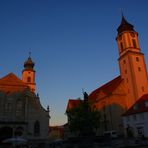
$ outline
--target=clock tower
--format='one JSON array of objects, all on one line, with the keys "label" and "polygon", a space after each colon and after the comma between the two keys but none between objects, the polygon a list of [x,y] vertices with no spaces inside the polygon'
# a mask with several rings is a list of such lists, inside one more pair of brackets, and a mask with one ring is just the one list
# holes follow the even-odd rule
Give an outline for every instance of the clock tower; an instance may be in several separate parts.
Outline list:
[{"label": "clock tower", "polygon": [[22,72],[22,81],[26,83],[29,87],[31,91],[35,92],[35,85],[36,87],[35,80],[35,75],[34,66],[34,62],[32,60],[30,54],[28,58],[24,63],[24,68]]},{"label": "clock tower", "polygon": [[124,79],[124,81],[125,87],[127,92],[126,92],[128,100],[127,101],[127,106],[129,107],[138,99],[143,95],[146,93],[148,93],[148,80],[146,66],[145,62],[144,55],[141,51],[138,40],[138,33],[134,30],[134,26],[127,22],[127,21],[124,16],[122,16],[122,20],[120,25],[117,30],[118,32],[116,40],[118,45],[119,55],[119,60],[118,58],[119,63],[120,73],[122,79]]}]

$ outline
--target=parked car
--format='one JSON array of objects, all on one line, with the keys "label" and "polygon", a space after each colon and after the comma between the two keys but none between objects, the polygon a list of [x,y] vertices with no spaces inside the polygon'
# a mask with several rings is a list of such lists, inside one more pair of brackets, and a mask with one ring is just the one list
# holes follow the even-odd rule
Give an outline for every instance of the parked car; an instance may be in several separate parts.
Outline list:
[{"label": "parked car", "polygon": [[112,131],[105,131],[104,134],[105,137],[115,138],[119,137],[117,135],[117,132],[114,130],[110,130]]}]

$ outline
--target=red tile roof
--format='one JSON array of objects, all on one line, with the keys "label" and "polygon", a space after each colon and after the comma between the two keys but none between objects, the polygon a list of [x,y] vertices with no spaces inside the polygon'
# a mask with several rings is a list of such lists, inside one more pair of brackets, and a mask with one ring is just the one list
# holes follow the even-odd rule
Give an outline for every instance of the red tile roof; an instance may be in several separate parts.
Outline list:
[{"label": "red tile roof", "polygon": [[77,107],[82,101],[83,100],[80,100],[76,99],[78,100],[69,99],[67,107],[66,112],[70,109]]},{"label": "red tile roof", "polygon": [[[123,80],[122,78],[121,80],[121,76],[119,76],[114,79],[110,81],[104,85],[95,90],[89,95],[89,99],[91,100],[92,98],[92,100],[97,98],[98,93],[101,91],[102,91],[106,94],[112,93],[120,84]],[[77,107],[82,100],[75,100],[69,99],[67,107],[66,112],[70,109]]]},{"label": "red tile roof", "polygon": [[9,94],[10,93],[16,92],[18,91],[22,91],[26,89],[27,88],[28,88],[27,84],[25,83],[21,80],[14,74],[12,73],[10,73],[4,77],[0,79],[0,91],[2,91]]},{"label": "red tile roof", "polygon": [[148,104],[148,94],[146,94],[144,95],[139,99],[135,102],[135,104],[126,111],[123,115],[123,116],[127,116],[133,114],[141,113],[146,112],[148,112],[148,105],[146,108],[145,104],[146,100]]},{"label": "red tile roof", "polygon": [[95,90],[89,95],[89,99],[96,99],[97,98],[97,94],[101,91],[105,93],[106,94],[112,93],[114,89],[115,90],[123,80],[122,78],[121,80],[121,76],[119,76],[114,79],[110,81],[104,85],[100,87]]}]

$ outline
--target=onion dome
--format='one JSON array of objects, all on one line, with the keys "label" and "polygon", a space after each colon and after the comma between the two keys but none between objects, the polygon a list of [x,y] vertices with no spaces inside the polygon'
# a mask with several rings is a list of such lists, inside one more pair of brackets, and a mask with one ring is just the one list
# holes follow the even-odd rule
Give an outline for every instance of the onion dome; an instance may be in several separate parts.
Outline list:
[{"label": "onion dome", "polygon": [[33,70],[34,66],[35,65],[30,56],[29,56],[27,60],[27,61],[24,62],[24,68],[28,70]]},{"label": "onion dome", "polygon": [[121,23],[117,30],[118,31],[118,35],[119,34],[124,31],[134,31],[134,26],[126,21],[125,17],[122,15],[122,18]]}]

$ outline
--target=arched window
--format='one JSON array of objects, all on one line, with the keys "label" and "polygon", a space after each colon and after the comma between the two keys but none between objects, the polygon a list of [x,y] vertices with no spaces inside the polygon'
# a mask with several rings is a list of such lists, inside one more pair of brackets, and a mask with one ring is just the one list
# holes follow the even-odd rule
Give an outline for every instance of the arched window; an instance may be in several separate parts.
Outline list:
[{"label": "arched window", "polygon": [[139,57],[136,57],[136,61],[139,62]]},{"label": "arched window", "polygon": [[126,64],[126,60],[123,60],[123,63]]},{"label": "arched window", "polygon": [[132,39],[133,44],[134,48],[138,48],[137,47],[135,39]]},{"label": "arched window", "polygon": [[124,47],[123,48],[123,44],[124,43],[120,42],[121,49],[121,53],[123,51]]},{"label": "arched window", "polygon": [[138,67],[138,71],[141,71],[141,67]]},{"label": "arched window", "polygon": [[31,77],[28,76],[27,78],[27,82],[30,83],[31,81]]},{"label": "arched window", "polygon": [[34,136],[39,136],[40,134],[40,126],[39,121],[36,121],[34,124]]},{"label": "arched window", "polygon": [[22,109],[23,105],[22,107],[22,101],[20,100],[19,99],[16,103],[16,116],[22,116]]}]

